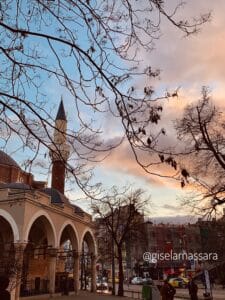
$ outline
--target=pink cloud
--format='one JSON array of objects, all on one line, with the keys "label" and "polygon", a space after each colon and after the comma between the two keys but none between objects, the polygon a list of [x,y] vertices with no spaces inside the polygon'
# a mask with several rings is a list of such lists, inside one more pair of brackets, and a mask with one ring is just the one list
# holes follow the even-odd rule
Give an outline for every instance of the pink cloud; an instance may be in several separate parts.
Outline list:
[{"label": "pink cloud", "polygon": [[[129,145],[126,141],[121,146],[113,151],[109,157],[105,159],[102,163],[102,167],[105,169],[109,169],[125,174],[129,175],[134,176],[144,181],[152,186],[160,187],[164,186],[168,186],[180,189],[180,183],[168,178],[157,176],[152,175],[145,172],[137,163]],[[151,171],[160,175],[172,175],[176,172],[170,167],[165,164],[159,165],[152,165]],[[146,162],[147,160],[148,154],[146,154]],[[153,162],[156,162],[156,159],[153,159]],[[142,156],[143,161],[145,156]],[[158,161],[158,156],[157,159]]]}]

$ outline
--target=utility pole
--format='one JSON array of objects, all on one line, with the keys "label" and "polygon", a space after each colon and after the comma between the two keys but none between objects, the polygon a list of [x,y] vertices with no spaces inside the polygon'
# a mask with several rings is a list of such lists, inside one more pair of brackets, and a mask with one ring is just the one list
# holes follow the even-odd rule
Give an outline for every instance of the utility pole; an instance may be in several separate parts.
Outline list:
[{"label": "utility pole", "polygon": [[115,265],[114,250],[114,240],[112,235],[112,295],[115,295]]},{"label": "utility pole", "polygon": [[112,295],[115,295],[115,260],[114,253],[115,255],[114,250],[114,210],[112,213],[112,227],[111,238],[111,242],[112,250],[111,248],[112,264]]}]

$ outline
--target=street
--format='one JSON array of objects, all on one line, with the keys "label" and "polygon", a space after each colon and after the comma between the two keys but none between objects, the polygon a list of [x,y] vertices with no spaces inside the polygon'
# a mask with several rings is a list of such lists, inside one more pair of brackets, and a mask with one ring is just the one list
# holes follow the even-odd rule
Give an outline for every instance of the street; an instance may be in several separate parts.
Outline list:
[{"label": "street", "polygon": [[[54,299],[57,300],[86,300],[90,299],[95,300],[105,300],[103,299],[112,300],[121,300],[125,298],[121,297],[97,293],[91,293],[87,291],[80,291],[79,295],[63,296],[55,296]],[[126,300],[137,299],[141,299],[141,294],[142,286],[140,285],[124,285]],[[177,289],[176,291],[176,295],[174,299],[174,300],[189,299],[190,299],[187,289]],[[217,288],[213,290],[213,300],[224,300],[225,298],[225,290],[218,288]],[[26,297],[26,300],[45,300],[49,299],[49,295],[42,295],[44,296],[39,295],[39,296],[30,297]],[[203,293],[204,290],[200,288],[199,290],[198,297],[199,295],[199,300],[204,300]],[[25,298],[20,298],[23,299]]]},{"label": "street", "polygon": [[[120,297],[109,295],[102,294],[96,293],[92,293],[85,291],[81,291],[80,290],[79,295],[63,296],[53,296],[55,297],[50,299],[59,300],[89,300],[87,299],[96,300],[102,300],[106,299],[107,300],[124,300],[124,297]],[[49,295],[42,295],[44,296],[39,295],[39,296],[28,297],[24,298],[20,298],[20,300],[24,299],[29,300],[45,300],[49,299]],[[126,300],[133,300],[130,298],[126,298]]]}]

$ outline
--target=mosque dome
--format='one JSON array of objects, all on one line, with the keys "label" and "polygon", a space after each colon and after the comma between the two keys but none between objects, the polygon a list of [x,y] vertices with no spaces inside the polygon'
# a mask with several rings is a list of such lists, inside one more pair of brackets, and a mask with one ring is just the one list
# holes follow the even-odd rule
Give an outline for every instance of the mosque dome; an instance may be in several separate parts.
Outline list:
[{"label": "mosque dome", "polygon": [[65,203],[70,204],[70,203],[67,197],[58,191],[57,189],[53,188],[45,188],[40,190],[51,197],[51,202],[55,204],[63,204]]},{"label": "mosque dome", "polygon": [[18,164],[17,164],[15,160],[10,157],[9,155],[4,152],[0,150],[0,165],[4,165],[18,168],[19,170],[20,168]]}]

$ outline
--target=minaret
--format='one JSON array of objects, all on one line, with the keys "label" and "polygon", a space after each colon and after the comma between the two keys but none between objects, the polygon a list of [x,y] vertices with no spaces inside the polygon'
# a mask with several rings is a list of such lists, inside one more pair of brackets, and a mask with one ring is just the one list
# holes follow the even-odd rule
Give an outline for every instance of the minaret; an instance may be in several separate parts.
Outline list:
[{"label": "minaret", "polygon": [[62,98],[61,100],[58,111],[55,121],[55,127],[54,134],[53,143],[51,146],[50,155],[52,162],[52,180],[51,187],[56,189],[63,194],[64,194],[65,181],[66,163],[68,159],[69,155],[69,146],[66,141],[67,121],[63,103],[63,102]]}]

